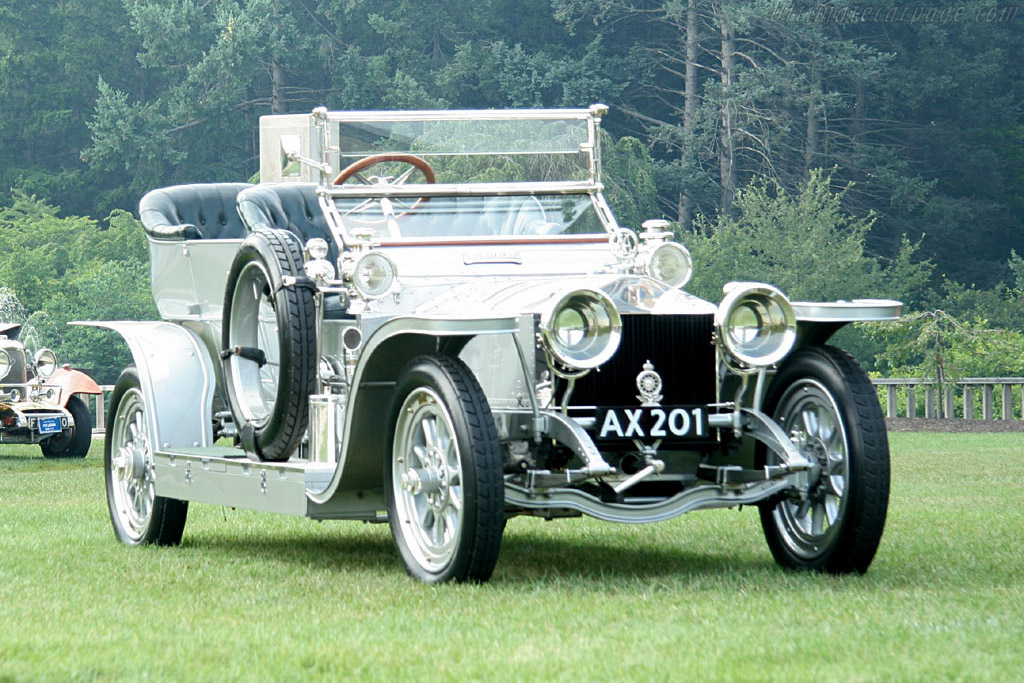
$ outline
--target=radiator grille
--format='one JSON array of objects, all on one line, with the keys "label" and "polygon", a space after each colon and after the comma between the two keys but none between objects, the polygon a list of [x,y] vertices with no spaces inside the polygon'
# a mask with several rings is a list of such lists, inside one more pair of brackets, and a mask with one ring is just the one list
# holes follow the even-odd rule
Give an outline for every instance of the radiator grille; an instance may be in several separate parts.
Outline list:
[{"label": "radiator grille", "polygon": [[604,365],[577,381],[570,403],[575,406],[638,405],[636,379],[646,361],[650,360],[663,381],[663,405],[708,404],[716,400],[715,348],[712,342],[713,315],[669,315],[627,314],[622,316],[623,328],[622,341],[616,355]]}]

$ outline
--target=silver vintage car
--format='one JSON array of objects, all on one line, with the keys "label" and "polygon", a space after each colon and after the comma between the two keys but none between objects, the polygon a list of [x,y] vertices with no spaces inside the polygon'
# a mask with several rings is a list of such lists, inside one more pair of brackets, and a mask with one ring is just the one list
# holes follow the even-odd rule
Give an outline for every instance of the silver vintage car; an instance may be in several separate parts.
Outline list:
[{"label": "silver vintage car", "polygon": [[586,515],[613,522],[649,524],[700,509],[758,506],[770,551],[782,566],[839,573],[866,571],[882,537],[889,492],[889,452],[881,410],[868,378],[851,356],[825,343],[846,322],[895,319],[901,308],[896,301],[792,302],[771,284],[731,282],[717,305],[686,293],[693,261],[661,220],[646,221],[639,232],[619,225],[602,195],[600,129],[604,105],[585,109],[478,111],[327,111],[262,117],[260,184],[191,184],[153,190],[140,201],[140,216],[149,240],[153,291],[162,321],[95,323],[123,334],[136,361],[116,383],[106,428],[106,489],[115,534],[127,544],[180,542],[189,500],[324,519],[388,522],[408,573],[426,582],[487,580],[495,567],[507,518],[523,514],[548,519]]}]

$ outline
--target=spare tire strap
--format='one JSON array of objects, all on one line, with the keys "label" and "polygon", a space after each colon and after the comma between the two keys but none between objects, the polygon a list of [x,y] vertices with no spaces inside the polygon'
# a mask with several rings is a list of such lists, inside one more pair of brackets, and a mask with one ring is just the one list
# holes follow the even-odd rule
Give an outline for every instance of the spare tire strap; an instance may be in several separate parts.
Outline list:
[{"label": "spare tire strap", "polygon": [[236,355],[244,359],[256,362],[261,368],[267,363],[266,354],[263,350],[255,347],[249,347],[235,346],[231,348],[220,351],[220,359],[226,359],[232,355]]},{"label": "spare tire strap", "polygon": [[294,276],[286,275],[282,277],[282,283],[274,290],[275,296],[278,291],[284,288],[290,287],[295,288],[304,288],[316,291],[317,286],[315,281],[307,276]]}]

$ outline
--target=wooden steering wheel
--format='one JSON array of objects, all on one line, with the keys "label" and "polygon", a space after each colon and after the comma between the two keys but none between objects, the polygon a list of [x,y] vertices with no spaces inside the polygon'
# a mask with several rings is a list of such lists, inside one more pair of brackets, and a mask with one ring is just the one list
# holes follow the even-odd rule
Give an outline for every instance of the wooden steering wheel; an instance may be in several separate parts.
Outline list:
[{"label": "wooden steering wheel", "polygon": [[434,171],[427,161],[414,155],[405,153],[386,153],[367,156],[351,164],[340,172],[333,182],[334,185],[341,185],[354,176],[363,183],[369,185],[381,183],[361,176],[359,172],[378,164],[388,162],[401,162],[409,164],[413,167],[394,180],[387,183],[393,185],[401,185],[405,182],[414,170],[420,170],[425,178],[425,182],[432,184],[436,182]]},{"label": "wooden steering wheel", "polygon": [[[426,183],[436,183],[435,173],[427,161],[415,155],[404,153],[384,153],[367,156],[349,165],[338,174],[332,183],[336,186],[341,185],[353,178],[365,185],[380,186],[399,186],[404,184],[415,170],[419,170],[424,177]],[[379,204],[384,219],[378,220],[370,220],[352,217],[366,224],[385,222],[392,237],[399,237],[398,218],[414,210],[423,203],[429,200],[429,197],[419,197],[410,206],[401,198],[380,197],[367,199],[344,213],[348,216],[360,213],[373,204]],[[361,172],[373,166],[389,162],[399,162],[409,164],[411,168],[395,178],[381,176],[365,175]],[[399,211],[396,215],[396,204]]]}]

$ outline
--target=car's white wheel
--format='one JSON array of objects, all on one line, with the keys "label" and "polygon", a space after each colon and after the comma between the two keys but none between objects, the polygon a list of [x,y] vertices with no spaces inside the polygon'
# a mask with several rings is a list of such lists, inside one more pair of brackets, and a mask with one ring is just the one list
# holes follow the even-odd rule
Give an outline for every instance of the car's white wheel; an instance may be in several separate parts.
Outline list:
[{"label": "car's white wheel", "polygon": [[443,356],[429,356],[413,359],[399,380],[391,416],[391,453],[385,464],[389,519],[397,546],[410,574],[427,582],[460,581],[484,581],[491,576],[499,552],[504,520],[501,457],[495,426],[486,398],[473,375],[460,360]]},{"label": "car's white wheel", "polygon": [[111,397],[111,407],[104,449],[106,486],[108,507],[115,533],[122,542],[131,545],[151,544],[172,545],[180,542],[187,514],[188,502],[156,496],[154,456],[146,415],[146,408],[137,371],[129,367],[120,376]]},{"label": "car's white wheel", "polygon": [[790,497],[761,506],[761,520],[772,555],[784,567],[841,573],[866,571],[878,549],[887,512],[889,485],[889,453],[884,421],[873,387],[860,366],[846,353],[832,347],[812,347],[798,351],[782,366],[766,398],[766,407],[789,436],[817,466],[806,498]]}]

